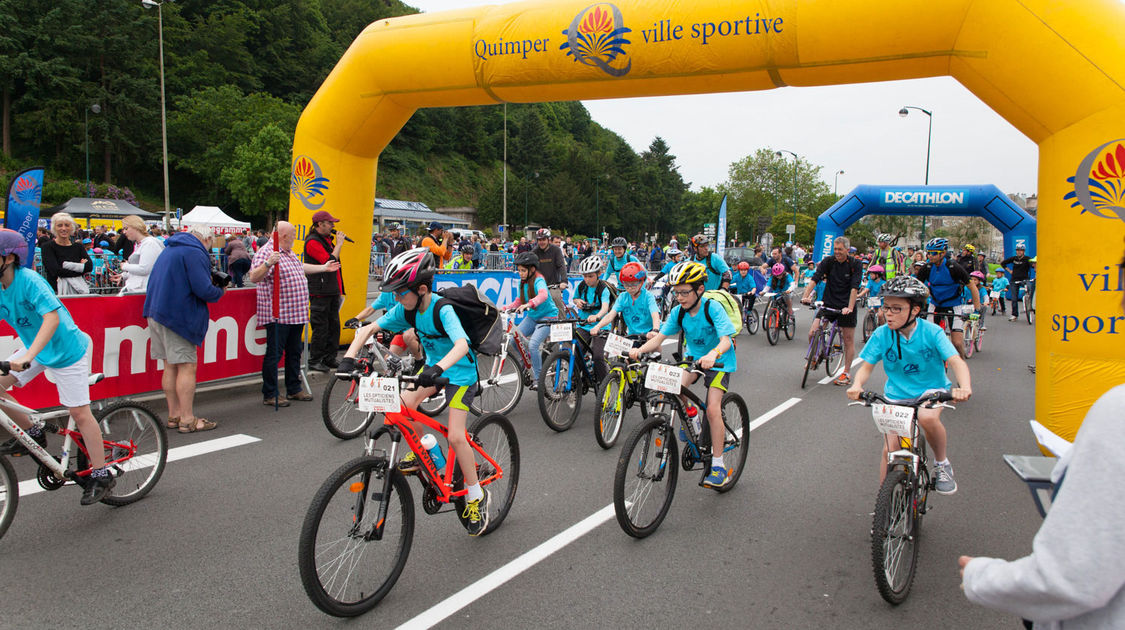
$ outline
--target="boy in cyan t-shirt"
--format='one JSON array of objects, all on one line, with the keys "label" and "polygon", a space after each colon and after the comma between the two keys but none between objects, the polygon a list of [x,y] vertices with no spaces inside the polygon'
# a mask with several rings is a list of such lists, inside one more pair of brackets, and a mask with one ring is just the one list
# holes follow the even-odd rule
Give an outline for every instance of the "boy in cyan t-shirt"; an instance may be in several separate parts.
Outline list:
[{"label": "boy in cyan t-shirt", "polygon": [[[11,364],[11,372],[0,377],[0,395],[9,400],[16,399],[6,391],[14,385],[22,387],[45,370],[56,386],[60,403],[68,409],[78,428],[87,447],[91,470],[83,485],[82,505],[91,505],[102,500],[115,485],[115,477],[106,465],[102,434],[90,408],[89,383],[92,348],[92,340],[76,326],[71,316],[42,276],[20,265],[29,252],[24,237],[13,230],[0,228],[0,317],[16,331],[22,346],[7,359]],[[41,424],[32,425],[27,415],[6,409],[6,414],[41,446],[46,447],[46,435]],[[14,438],[0,446],[0,454],[25,455],[28,449]]]},{"label": "boy in cyan t-shirt", "polygon": [[1004,313],[1006,309],[1006,302],[1004,296],[1008,289],[1010,283],[1009,279],[1005,276],[1005,272],[1003,268],[997,268],[995,272],[995,277],[992,281],[991,286],[991,290],[993,294],[999,294],[994,297],[998,302],[1001,313]]},{"label": "boy in cyan t-shirt", "polygon": [[[952,369],[960,387],[952,388],[951,393],[955,401],[963,402],[971,396],[970,372],[967,365],[939,326],[920,318],[924,313],[930,292],[921,281],[912,276],[896,276],[882,287],[883,309],[887,323],[877,328],[860,353],[861,364],[847,393],[850,399],[859,400],[864,384],[872,373],[876,364],[882,361],[886,375],[884,397],[893,401],[911,401],[933,390],[950,390],[951,384],[945,372],[946,363]],[[918,409],[918,421],[934,453],[936,490],[940,494],[956,493],[957,486],[946,451],[947,443],[946,431],[940,420],[941,407],[927,408]],[[888,447],[885,439],[879,465],[881,480],[885,477]],[[897,442],[889,448],[897,451]]]}]

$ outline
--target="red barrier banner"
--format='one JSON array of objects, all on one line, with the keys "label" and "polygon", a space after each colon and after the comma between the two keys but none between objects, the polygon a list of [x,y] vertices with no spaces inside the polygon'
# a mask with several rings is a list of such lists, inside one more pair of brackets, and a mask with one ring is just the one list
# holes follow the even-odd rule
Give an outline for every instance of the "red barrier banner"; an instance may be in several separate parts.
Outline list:
[{"label": "red barrier banner", "polygon": [[[150,358],[148,325],[142,314],[145,295],[123,296],[73,296],[60,298],[79,328],[93,339],[91,372],[104,372],[105,379],[91,388],[91,400],[128,396],[160,390],[163,364]],[[204,344],[198,351],[197,383],[260,373],[266,348],[266,331],[256,325],[256,291],[252,288],[230,289],[218,302],[209,305],[210,323]],[[12,393],[22,404],[35,408],[59,406],[57,390],[44,373],[23,388],[14,389]],[[21,344],[13,329],[5,323],[0,323],[0,359],[5,359],[14,353]]]}]

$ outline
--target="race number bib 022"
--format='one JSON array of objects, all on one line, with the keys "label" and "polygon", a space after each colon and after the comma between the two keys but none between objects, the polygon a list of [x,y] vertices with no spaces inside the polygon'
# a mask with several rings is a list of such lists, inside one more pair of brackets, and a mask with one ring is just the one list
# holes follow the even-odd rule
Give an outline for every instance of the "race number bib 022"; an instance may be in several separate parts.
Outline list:
[{"label": "race number bib 022", "polygon": [[550,336],[549,341],[553,343],[572,341],[573,337],[573,328],[571,324],[567,323],[562,323],[560,324],[551,324],[550,329]]},{"label": "race number bib 022", "polygon": [[604,354],[608,357],[616,357],[620,355],[625,354],[632,349],[633,345],[629,339],[616,334],[610,333],[607,338],[604,348]]},{"label": "race number bib 022", "polygon": [[877,429],[883,434],[892,433],[902,436],[911,436],[914,419],[914,408],[894,405],[879,404],[872,406],[872,413]]},{"label": "race number bib 022", "polygon": [[378,412],[383,413],[399,411],[401,406],[397,379],[380,377],[374,375],[360,378],[357,405],[360,412]]},{"label": "race number bib 022", "polygon": [[681,368],[663,364],[655,363],[650,365],[646,372],[645,385],[647,389],[659,391],[674,394],[679,394],[681,390],[681,381],[684,370]]}]

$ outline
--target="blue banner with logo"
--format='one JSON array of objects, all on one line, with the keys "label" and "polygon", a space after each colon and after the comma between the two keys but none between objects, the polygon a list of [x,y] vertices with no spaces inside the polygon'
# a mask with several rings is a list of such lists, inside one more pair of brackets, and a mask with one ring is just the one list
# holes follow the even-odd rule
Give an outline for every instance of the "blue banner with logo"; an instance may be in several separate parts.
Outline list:
[{"label": "blue banner with logo", "polygon": [[727,224],[727,195],[724,194],[719,211],[719,216],[716,235],[716,245],[715,250],[721,259],[724,254],[726,246]]},{"label": "blue banner with logo", "polygon": [[21,261],[24,267],[34,268],[34,255],[44,177],[44,167],[32,167],[18,173],[10,183],[4,220],[4,227],[18,232],[23,235],[28,244],[28,255]]}]

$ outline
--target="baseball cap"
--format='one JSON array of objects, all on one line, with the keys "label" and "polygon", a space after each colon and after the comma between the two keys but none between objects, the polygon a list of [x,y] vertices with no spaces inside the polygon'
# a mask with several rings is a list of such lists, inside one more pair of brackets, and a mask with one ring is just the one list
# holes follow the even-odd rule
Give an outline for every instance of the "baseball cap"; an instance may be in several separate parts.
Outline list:
[{"label": "baseball cap", "polygon": [[313,223],[317,223],[323,221],[329,221],[334,223],[340,220],[334,217],[330,213],[326,211],[320,210],[313,214],[311,219]]},{"label": "baseball cap", "polygon": [[429,225],[428,231],[440,230],[444,229],[443,225],[437,221],[432,221]]},{"label": "baseball cap", "polygon": [[396,231],[401,231],[401,226],[397,223],[392,223],[387,226],[388,231],[389,230]]}]

